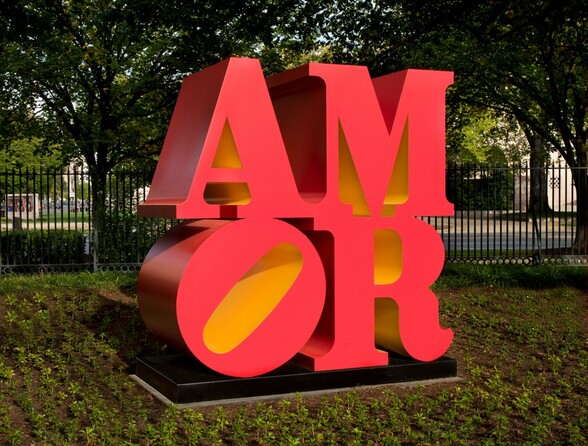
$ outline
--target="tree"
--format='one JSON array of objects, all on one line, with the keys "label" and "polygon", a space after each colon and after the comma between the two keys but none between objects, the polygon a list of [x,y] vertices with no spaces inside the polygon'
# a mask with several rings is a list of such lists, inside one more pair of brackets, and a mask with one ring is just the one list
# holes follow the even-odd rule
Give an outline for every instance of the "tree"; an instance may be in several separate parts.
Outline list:
[{"label": "tree", "polygon": [[45,145],[40,138],[30,138],[28,139],[14,139],[5,147],[0,148],[0,169],[9,169],[13,168],[22,169],[37,170],[41,168],[55,169],[63,167],[64,164],[57,146],[50,146],[47,151],[42,149]]},{"label": "tree", "polygon": [[255,0],[217,2],[210,0],[197,1],[175,0],[156,2],[145,0],[23,0],[6,6],[0,20],[0,100],[3,106],[0,115],[0,135],[5,141],[25,135],[42,135],[47,145],[58,143],[65,158],[84,158],[92,183],[94,226],[99,233],[105,210],[105,190],[107,174],[116,166],[134,159],[156,159],[163,140],[182,77],[232,55],[254,55],[261,47],[270,52],[276,41],[274,26],[293,11],[304,12],[294,1],[266,2]]},{"label": "tree", "polygon": [[528,154],[527,142],[524,133],[517,123],[503,114],[497,114],[491,109],[475,107],[462,103],[457,105],[457,110],[452,110],[448,118],[447,131],[447,156],[448,162],[487,164],[495,165],[518,162],[524,154]]},{"label": "tree", "polygon": [[[64,164],[57,147],[50,147],[46,150],[41,150],[44,142],[38,138],[15,139],[8,146],[0,148],[0,202],[4,203],[7,194],[17,194],[38,193],[41,200],[48,199],[53,194],[61,194],[63,190],[63,181],[62,172]],[[42,171],[45,175],[40,175]]]},{"label": "tree", "polygon": [[442,55],[458,71],[457,93],[458,99],[487,106],[510,115],[521,123],[530,142],[532,160],[541,160],[547,145],[559,153],[571,169],[577,193],[577,228],[574,246],[584,252],[587,246],[588,200],[588,161],[586,149],[588,119],[588,48],[585,43],[588,38],[588,5],[584,1],[564,0],[556,2],[523,0],[515,2],[474,2],[452,1],[449,15],[443,1],[434,2],[429,20],[450,17],[443,22],[452,27],[451,38],[444,40]]},{"label": "tree", "polygon": [[[372,2],[375,6],[365,17],[359,13],[358,35],[352,37],[356,47],[344,41],[341,49],[333,52],[339,55],[352,54],[360,56],[376,74],[404,67],[444,69],[456,71],[456,81],[449,94],[449,101],[488,108],[510,116],[544,143],[559,153],[571,169],[577,193],[578,222],[574,246],[585,252],[588,242],[588,161],[586,148],[588,107],[588,5],[584,0],[533,0],[473,2],[469,0],[432,0],[425,5],[417,0],[402,0],[391,5],[386,2]],[[399,29],[390,34],[375,31],[387,20]],[[350,2],[339,1],[352,9]]]},{"label": "tree", "polygon": [[544,139],[537,133],[523,125],[524,132],[529,144],[530,150],[529,164],[530,170],[530,180],[531,188],[529,198],[529,206],[532,211],[534,220],[539,216],[550,211],[548,189],[547,167],[550,160],[549,155],[550,151]]}]

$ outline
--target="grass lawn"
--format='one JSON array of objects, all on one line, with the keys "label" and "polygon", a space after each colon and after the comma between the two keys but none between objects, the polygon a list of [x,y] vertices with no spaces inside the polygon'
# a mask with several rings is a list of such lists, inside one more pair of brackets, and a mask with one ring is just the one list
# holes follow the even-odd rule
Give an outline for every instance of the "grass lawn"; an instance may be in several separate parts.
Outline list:
[{"label": "grass lawn", "polygon": [[67,223],[68,221],[75,222],[73,221],[82,222],[90,222],[90,215],[88,211],[84,212],[66,212],[62,213],[58,211],[56,212],[42,215],[37,221],[49,222],[54,223]]},{"label": "grass lawn", "polygon": [[447,354],[457,359],[461,381],[412,387],[386,386],[359,388],[351,392],[309,396],[299,395],[289,400],[181,410],[163,405],[129,378],[137,354],[154,354],[164,349],[146,330],[139,315],[135,295],[136,276],[111,273],[0,277],[0,444],[73,445],[330,445],[482,445],[486,444],[571,445],[588,444],[588,358],[586,270],[580,267],[480,266],[448,266],[434,287],[440,300],[442,324],[455,330],[455,341]]}]

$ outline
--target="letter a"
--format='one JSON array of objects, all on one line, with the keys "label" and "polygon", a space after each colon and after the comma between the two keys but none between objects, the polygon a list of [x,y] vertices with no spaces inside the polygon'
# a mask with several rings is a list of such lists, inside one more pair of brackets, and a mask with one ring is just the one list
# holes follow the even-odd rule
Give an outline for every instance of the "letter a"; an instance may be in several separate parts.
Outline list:
[{"label": "letter a", "polygon": [[299,216],[300,210],[295,204],[301,204],[259,61],[252,59],[231,58],[188,77],[183,82],[147,200],[140,206],[139,215],[181,218],[202,218],[272,216],[278,213],[282,216]]}]

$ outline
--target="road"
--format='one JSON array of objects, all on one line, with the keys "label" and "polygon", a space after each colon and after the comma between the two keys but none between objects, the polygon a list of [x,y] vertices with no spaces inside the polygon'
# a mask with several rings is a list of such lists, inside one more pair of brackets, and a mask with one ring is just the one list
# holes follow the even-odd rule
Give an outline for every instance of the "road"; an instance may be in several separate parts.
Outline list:
[{"label": "road", "polygon": [[[543,219],[538,221],[540,238],[534,233],[532,221],[510,221],[487,219],[464,219],[446,218],[437,220],[437,228],[442,237],[446,249],[454,252],[463,251],[489,250],[493,252],[500,251],[531,251],[537,247],[544,249],[558,249],[572,246],[575,234],[575,229],[570,222],[556,219],[549,220]],[[431,218],[431,224],[435,227],[435,221]]]}]

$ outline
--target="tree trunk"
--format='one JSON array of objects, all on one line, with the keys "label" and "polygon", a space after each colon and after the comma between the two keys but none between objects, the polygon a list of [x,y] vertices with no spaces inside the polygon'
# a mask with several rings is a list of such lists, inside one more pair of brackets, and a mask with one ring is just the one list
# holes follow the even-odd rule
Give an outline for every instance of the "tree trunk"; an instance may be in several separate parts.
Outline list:
[{"label": "tree trunk", "polygon": [[530,146],[530,165],[531,169],[530,174],[530,188],[529,207],[535,216],[544,215],[551,211],[548,198],[549,197],[548,190],[547,171],[546,167],[549,159],[547,150],[544,141],[537,134],[528,134],[527,136]]},{"label": "tree trunk", "polygon": [[531,212],[533,230],[536,238],[533,249],[533,260],[534,264],[540,264],[542,260],[542,251],[543,247],[541,221],[540,216],[548,214],[550,210],[548,199],[547,165],[549,158],[549,154],[544,140],[536,133],[532,131],[525,125],[521,125],[530,147],[530,193],[528,207]]},{"label": "tree trunk", "polygon": [[574,185],[576,189],[576,229],[573,247],[573,254],[586,255],[588,252],[588,172],[588,168],[582,167],[571,168]]},{"label": "tree trunk", "polygon": [[92,188],[92,224],[93,232],[92,236],[93,256],[93,263],[94,271],[96,271],[98,266],[101,246],[101,240],[103,240],[103,233],[106,211],[106,184],[107,174],[104,172],[98,172],[94,169],[90,169],[90,176]]}]

